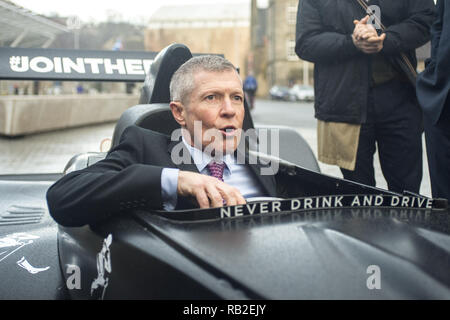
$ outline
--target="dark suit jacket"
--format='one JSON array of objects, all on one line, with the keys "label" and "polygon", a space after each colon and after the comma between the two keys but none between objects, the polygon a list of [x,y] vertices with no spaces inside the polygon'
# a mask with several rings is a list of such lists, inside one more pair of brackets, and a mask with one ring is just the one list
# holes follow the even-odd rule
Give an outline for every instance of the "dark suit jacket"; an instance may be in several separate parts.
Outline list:
[{"label": "dark suit jacket", "polygon": [[[161,173],[164,168],[175,168],[195,172],[199,172],[187,149],[183,147],[183,151],[190,163],[174,164],[171,157],[172,151],[179,150],[174,148],[180,141],[171,141],[169,136],[135,126],[131,126],[124,131],[119,145],[110,151],[105,159],[87,168],[67,174],[50,187],[47,193],[47,199],[50,213],[57,222],[66,226],[79,226],[98,222],[118,213],[140,208],[147,209],[162,209],[163,203],[161,196]],[[263,176],[259,174],[260,165],[249,165],[255,175],[260,182],[267,196],[276,196],[276,184],[273,176]],[[194,204],[186,198],[178,197],[177,209],[195,208]]]},{"label": "dark suit jacket", "polygon": [[435,124],[438,122],[443,109],[446,104],[450,86],[450,4],[444,0],[438,0],[437,5],[438,16],[431,30],[431,57],[427,62],[427,66],[424,72],[418,76],[417,85],[417,95],[419,102],[423,109],[425,115]]}]

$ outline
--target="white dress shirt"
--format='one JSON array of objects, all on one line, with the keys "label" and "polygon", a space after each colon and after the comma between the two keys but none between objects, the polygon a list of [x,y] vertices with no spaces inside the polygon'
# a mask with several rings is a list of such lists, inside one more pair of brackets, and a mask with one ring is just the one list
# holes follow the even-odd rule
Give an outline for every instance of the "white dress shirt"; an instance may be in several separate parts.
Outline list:
[{"label": "white dress shirt", "polygon": [[[248,166],[244,164],[237,164],[234,155],[228,154],[223,157],[222,161],[226,164],[223,175],[223,179],[225,183],[238,189],[244,198],[251,198],[264,196],[264,192],[262,187]],[[177,190],[179,169],[171,168],[165,168],[162,170],[161,181],[161,185],[163,205],[165,210],[174,210],[177,202]],[[194,162],[198,170],[201,174],[210,175],[207,166],[211,161],[217,161],[200,150],[188,144],[183,137],[182,140],[186,147],[189,151]]]}]

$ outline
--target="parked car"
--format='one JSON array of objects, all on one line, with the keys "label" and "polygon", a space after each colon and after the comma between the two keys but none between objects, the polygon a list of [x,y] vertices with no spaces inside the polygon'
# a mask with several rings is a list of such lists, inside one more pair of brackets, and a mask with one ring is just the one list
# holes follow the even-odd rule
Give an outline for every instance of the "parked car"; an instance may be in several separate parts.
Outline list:
[{"label": "parked car", "polygon": [[300,85],[296,84],[291,88],[289,90],[289,95],[291,96],[291,100],[294,101],[305,101],[309,102],[314,101],[314,89],[312,86],[306,85]]},{"label": "parked car", "polygon": [[290,99],[290,94],[289,90],[290,90],[288,87],[275,85],[269,91],[270,96],[272,100],[278,100],[289,101]]}]

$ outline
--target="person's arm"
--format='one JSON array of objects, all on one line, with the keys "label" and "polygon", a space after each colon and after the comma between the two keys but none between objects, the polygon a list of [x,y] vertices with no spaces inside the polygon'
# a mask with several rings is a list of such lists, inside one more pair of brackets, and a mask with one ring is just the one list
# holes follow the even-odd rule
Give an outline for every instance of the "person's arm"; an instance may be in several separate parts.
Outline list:
[{"label": "person's arm", "polygon": [[121,212],[136,208],[162,208],[162,204],[160,184],[162,167],[141,164],[142,151],[140,150],[143,146],[142,136],[138,134],[137,128],[131,127],[126,129],[122,136],[120,144],[109,153],[107,158],[85,169],[73,172],[66,175],[49,188],[47,195],[48,206],[52,217],[59,223],[66,226],[79,226],[96,223]]},{"label": "person's arm", "polygon": [[330,62],[349,59],[362,54],[355,46],[352,39],[352,34],[344,34],[328,31],[324,28],[318,6],[315,0],[300,0],[298,6],[296,32],[296,45],[295,50],[297,54],[301,59],[316,63]]},{"label": "person's arm", "polygon": [[170,170],[166,172],[170,181],[162,181],[162,173],[165,168],[153,165],[143,164],[143,158],[144,138],[137,127],[129,127],[124,131],[119,145],[112,150],[105,159],[85,169],[69,173],[52,185],[47,192],[47,200],[50,213],[58,224],[73,227],[98,223],[119,213],[141,208],[146,209],[163,209],[166,205],[169,210],[174,209],[178,196],[190,198],[196,201],[201,208],[218,207],[223,205],[223,198],[229,205],[244,204],[245,200],[238,190],[213,177],[186,171],[177,171],[177,175],[170,175]]},{"label": "person's arm", "polygon": [[435,18],[435,6],[433,0],[409,0],[407,5],[408,9],[408,18],[400,23],[387,27],[386,32],[386,39],[385,39],[382,52],[388,55],[398,54],[404,52],[410,51],[420,47],[425,44],[430,40],[430,28]]}]

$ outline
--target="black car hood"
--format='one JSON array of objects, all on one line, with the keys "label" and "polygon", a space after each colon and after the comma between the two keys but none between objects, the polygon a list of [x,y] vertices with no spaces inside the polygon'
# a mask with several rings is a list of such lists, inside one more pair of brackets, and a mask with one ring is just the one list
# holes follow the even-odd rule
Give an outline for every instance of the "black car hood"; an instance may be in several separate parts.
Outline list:
[{"label": "black car hood", "polygon": [[[279,213],[236,218],[228,218],[203,221],[181,222],[142,212],[137,214],[138,219],[168,243],[227,281],[244,292],[250,298],[287,299],[450,299],[450,254],[449,217],[447,210],[402,209],[396,208],[340,208]],[[374,268],[379,268],[381,289],[374,289],[368,284]]]}]

